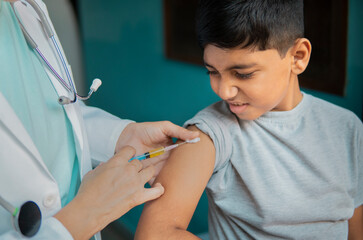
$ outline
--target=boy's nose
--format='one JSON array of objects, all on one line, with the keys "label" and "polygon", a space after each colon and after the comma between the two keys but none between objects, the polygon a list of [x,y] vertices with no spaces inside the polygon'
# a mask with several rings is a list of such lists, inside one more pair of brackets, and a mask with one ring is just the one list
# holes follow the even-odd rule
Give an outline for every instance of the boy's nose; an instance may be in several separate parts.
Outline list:
[{"label": "boy's nose", "polygon": [[233,98],[237,95],[238,91],[238,88],[230,81],[224,81],[222,80],[219,85],[218,91],[218,95],[224,100],[232,99]]}]

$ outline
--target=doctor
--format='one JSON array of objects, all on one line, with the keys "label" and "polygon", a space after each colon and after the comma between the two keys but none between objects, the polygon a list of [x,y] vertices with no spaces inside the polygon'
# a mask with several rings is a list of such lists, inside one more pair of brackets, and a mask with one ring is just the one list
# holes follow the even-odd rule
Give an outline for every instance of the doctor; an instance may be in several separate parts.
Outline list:
[{"label": "doctor", "polygon": [[[79,99],[74,103],[60,105],[57,100],[61,95],[73,100],[73,93],[66,88],[34,50],[29,47],[19,24],[18,17],[37,45],[41,53],[59,75],[66,79],[65,72],[53,46],[43,30],[39,16],[29,4],[12,0],[0,1],[0,198],[15,208],[21,207],[26,201],[33,201],[38,207],[41,214],[41,222],[39,230],[31,232],[32,239],[88,239],[135,206],[163,195],[164,188],[160,185],[145,190],[144,184],[154,178],[162,164],[161,158],[158,162],[127,161],[134,155],[142,153],[155,147],[170,143],[172,137],[180,138],[184,140],[197,137],[198,133],[188,131],[169,122],[135,123],[129,120],[122,120],[99,109],[85,106]],[[23,232],[16,227],[19,212],[12,215],[3,203],[0,207],[0,239],[6,240],[27,238]],[[46,7],[41,0],[35,0],[49,21]],[[32,223],[26,223],[28,228],[32,228]],[[15,2],[12,9],[10,2]],[[30,211],[30,216],[36,216]]]}]

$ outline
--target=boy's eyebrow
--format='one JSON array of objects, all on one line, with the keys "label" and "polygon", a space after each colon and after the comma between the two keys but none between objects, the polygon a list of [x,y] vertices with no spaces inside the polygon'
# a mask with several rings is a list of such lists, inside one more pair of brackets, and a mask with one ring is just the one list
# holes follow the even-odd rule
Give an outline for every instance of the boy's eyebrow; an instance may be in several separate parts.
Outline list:
[{"label": "boy's eyebrow", "polygon": [[[233,65],[227,68],[226,70],[239,69],[247,69],[253,67],[257,65],[257,63],[252,63],[248,64],[241,64]],[[211,65],[205,62],[204,61],[204,65],[207,67],[214,68],[214,69],[216,68]]]}]

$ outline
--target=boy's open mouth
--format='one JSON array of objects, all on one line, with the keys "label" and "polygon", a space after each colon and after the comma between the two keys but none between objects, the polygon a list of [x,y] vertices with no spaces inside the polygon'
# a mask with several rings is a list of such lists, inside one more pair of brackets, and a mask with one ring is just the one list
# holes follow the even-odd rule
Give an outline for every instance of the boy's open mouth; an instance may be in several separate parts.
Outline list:
[{"label": "boy's open mouth", "polygon": [[244,112],[248,106],[249,105],[248,103],[232,102],[228,102],[230,110],[231,111],[236,114],[240,114]]}]

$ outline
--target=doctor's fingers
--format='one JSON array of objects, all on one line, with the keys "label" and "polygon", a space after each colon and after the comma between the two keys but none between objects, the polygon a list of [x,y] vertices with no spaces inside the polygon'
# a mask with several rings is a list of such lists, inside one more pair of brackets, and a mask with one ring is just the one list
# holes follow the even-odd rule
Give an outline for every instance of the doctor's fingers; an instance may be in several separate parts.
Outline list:
[{"label": "doctor's fingers", "polygon": [[122,148],[108,161],[108,163],[118,165],[116,166],[128,163],[129,160],[135,155],[136,151],[133,147],[129,146],[126,146]]},{"label": "doctor's fingers", "polygon": [[132,167],[138,172],[140,172],[143,168],[144,167],[140,160],[136,159],[135,159],[131,161],[128,166],[129,168]]},{"label": "doctor's fingers", "polygon": [[199,132],[189,130],[174,124],[168,121],[163,121],[165,122],[161,122],[162,124],[163,133],[168,136],[184,140],[190,140],[195,138],[199,136]]},{"label": "doctor's fingers", "polygon": [[154,177],[155,173],[155,167],[152,165],[149,166],[141,170],[139,173],[140,180],[143,185],[145,185],[148,181]]},{"label": "doctor's fingers", "polygon": [[166,161],[164,160],[157,163],[158,164],[153,165],[155,170],[154,175],[148,182],[150,185],[154,185],[153,184],[156,178],[160,172],[164,165]]}]

